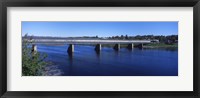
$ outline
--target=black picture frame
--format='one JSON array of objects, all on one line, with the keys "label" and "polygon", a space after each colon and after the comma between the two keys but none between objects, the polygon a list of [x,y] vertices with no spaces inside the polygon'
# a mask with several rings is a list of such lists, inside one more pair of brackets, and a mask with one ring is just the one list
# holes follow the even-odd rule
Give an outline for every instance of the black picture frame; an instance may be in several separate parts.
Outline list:
[{"label": "black picture frame", "polygon": [[[88,98],[94,98],[92,97],[101,98],[99,97],[106,98],[115,98],[113,97],[120,98],[198,98],[200,97],[199,92],[200,85],[199,84],[200,75],[199,62],[200,60],[198,60],[200,55],[198,50],[200,49],[200,39],[199,41],[200,35],[200,0],[1,0],[0,3],[0,39],[0,92],[0,96],[3,98],[36,98],[34,97],[43,98],[79,98],[85,97]],[[57,92],[51,91],[53,92],[47,91],[40,92],[38,91],[34,92],[26,91],[7,91],[7,36],[7,7],[193,7],[193,42],[194,56],[193,54],[194,59],[193,68],[193,79],[194,77],[193,84],[193,91],[107,91],[75,91]]]}]

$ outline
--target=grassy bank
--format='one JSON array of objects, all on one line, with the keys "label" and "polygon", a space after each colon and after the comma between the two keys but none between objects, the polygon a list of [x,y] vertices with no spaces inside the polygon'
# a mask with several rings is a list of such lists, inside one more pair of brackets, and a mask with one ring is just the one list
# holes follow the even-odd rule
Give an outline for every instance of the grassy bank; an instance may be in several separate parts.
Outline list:
[{"label": "grassy bank", "polygon": [[173,44],[169,44],[161,43],[152,43],[150,44],[146,44],[142,47],[145,48],[177,48],[178,46],[178,44],[177,43]]}]

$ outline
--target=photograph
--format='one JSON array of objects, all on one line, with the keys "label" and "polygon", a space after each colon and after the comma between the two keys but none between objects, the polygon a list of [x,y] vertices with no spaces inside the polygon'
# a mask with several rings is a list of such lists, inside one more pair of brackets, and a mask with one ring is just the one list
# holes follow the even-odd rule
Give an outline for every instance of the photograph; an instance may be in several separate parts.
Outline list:
[{"label": "photograph", "polygon": [[200,27],[199,23],[200,13],[200,0],[164,0],[160,1],[156,0],[81,0],[13,0],[3,0],[0,4],[0,23],[1,37],[0,43],[1,47],[0,52],[2,54],[1,59],[0,76],[1,80],[0,87],[0,97],[6,98],[15,97],[26,98],[41,97],[62,98],[64,97],[69,98],[74,97],[78,98],[89,97],[93,98],[95,97],[114,98],[118,96],[124,98],[150,98],[188,98],[199,97],[200,75],[199,67]]},{"label": "photograph", "polygon": [[22,64],[22,76],[178,76],[178,21],[22,21],[21,26]]}]

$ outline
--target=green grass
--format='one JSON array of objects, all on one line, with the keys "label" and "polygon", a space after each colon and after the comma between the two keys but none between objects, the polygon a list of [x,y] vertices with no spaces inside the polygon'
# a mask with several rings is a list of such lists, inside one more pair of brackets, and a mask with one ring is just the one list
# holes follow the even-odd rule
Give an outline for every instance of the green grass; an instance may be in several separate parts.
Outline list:
[{"label": "green grass", "polygon": [[161,43],[150,43],[152,44],[148,44],[144,45],[144,48],[177,48],[178,46],[178,44],[177,43],[173,44],[169,44]]}]

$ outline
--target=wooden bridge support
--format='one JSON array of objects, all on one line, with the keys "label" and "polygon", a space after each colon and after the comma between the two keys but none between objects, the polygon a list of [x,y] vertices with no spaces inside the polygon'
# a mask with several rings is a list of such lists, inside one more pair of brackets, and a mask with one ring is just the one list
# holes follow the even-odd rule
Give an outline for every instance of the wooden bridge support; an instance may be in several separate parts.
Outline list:
[{"label": "wooden bridge support", "polygon": [[69,44],[68,50],[67,51],[69,55],[72,55],[74,51],[74,45],[73,44]]},{"label": "wooden bridge support", "polygon": [[37,45],[33,44],[32,47],[32,53],[35,54],[37,53]]},{"label": "wooden bridge support", "polygon": [[98,53],[100,53],[101,49],[101,44],[97,44],[95,47],[95,51]]},{"label": "wooden bridge support", "polygon": [[130,50],[134,49],[134,44],[132,43],[130,44],[128,44],[127,48]]},{"label": "wooden bridge support", "polygon": [[120,44],[115,44],[115,46],[113,48],[114,50],[119,51],[120,49]]}]

